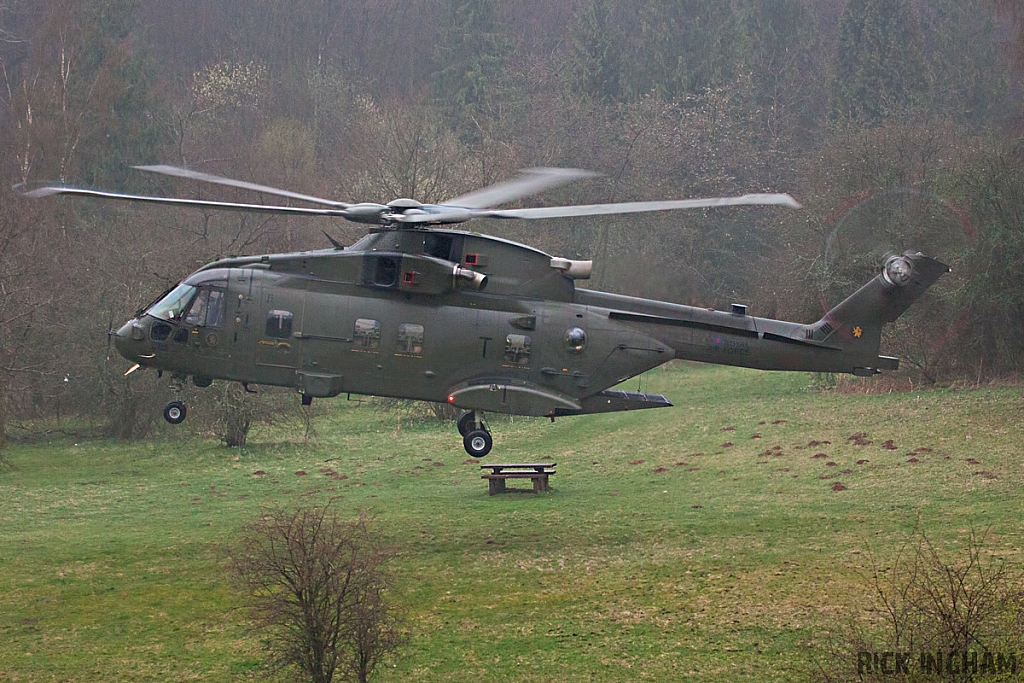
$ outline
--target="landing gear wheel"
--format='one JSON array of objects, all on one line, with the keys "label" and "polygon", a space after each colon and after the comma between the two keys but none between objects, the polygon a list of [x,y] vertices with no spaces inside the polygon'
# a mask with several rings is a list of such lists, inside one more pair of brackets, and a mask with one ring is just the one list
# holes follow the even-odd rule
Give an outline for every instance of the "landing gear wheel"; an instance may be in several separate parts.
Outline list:
[{"label": "landing gear wheel", "polygon": [[462,412],[457,421],[457,427],[460,434],[464,437],[475,427],[475,416],[472,411]]},{"label": "landing gear wheel", "polygon": [[163,411],[163,415],[166,421],[172,424],[179,424],[185,420],[187,412],[187,407],[181,402],[177,401],[173,401],[166,404]]},{"label": "landing gear wheel", "polygon": [[489,432],[484,430],[472,430],[463,437],[464,448],[470,456],[477,458],[481,458],[487,455],[490,451],[492,447],[492,438]]}]

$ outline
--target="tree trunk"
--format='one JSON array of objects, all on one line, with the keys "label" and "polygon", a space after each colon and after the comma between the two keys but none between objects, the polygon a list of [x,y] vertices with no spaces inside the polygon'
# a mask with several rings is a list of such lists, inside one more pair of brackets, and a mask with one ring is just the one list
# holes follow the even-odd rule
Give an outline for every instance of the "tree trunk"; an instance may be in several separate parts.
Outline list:
[{"label": "tree trunk", "polygon": [[225,433],[223,437],[226,446],[232,448],[246,446],[248,432],[251,426],[251,420],[243,414],[238,414],[232,413],[227,417],[225,428]]},{"label": "tree trunk", "polygon": [[6,420],[5,397],[3,377],[0,373],[0,451],[2,451],[6,445]]}]

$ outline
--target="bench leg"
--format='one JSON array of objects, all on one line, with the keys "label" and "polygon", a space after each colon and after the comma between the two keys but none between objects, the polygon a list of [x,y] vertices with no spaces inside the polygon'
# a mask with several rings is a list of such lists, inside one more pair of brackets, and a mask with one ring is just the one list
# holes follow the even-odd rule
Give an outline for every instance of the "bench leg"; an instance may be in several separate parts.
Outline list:
[{"label": "bench leg", "polygon": [[548,476],[546,475],[531,477],[534,485],[534,494],[542,491],[548,491]]},{"label": "bench leg", "polygon": [[489,479],[489,495],[494,495],[499,493],[503,493],[506,491],[505,480],[503,479]]}]

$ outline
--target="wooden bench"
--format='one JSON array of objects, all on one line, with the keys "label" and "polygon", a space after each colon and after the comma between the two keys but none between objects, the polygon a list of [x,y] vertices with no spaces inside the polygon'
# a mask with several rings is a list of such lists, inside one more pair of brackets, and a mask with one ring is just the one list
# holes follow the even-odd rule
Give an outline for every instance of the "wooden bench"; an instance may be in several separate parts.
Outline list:
[{"label": "wooden bench", "polygon": [[[490,473],[483,474],[481,478],[489,480],[489,495],[508,492],[506,485],[506,479],[531,479],[533,483],[533,492],[548,491],[549,487],[548,480],[549,476],[555,474],[555,463],[521,463],[517,464],[502,463],[498,464],[480,464],[482,470],[491,469]],[[524,489],[512,489],[520,491],[527,491]]]}]

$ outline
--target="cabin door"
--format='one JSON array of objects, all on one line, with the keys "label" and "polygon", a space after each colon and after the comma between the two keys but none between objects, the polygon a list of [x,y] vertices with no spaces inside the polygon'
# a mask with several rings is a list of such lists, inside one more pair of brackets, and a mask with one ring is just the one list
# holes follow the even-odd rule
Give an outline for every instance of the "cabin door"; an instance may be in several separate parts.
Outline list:
[{"label": "cabin door", "polygon": [[300,355],[295,332],[302,330],[303,299],[304,291],[275,285],[261,287],[260,305],[252,311],[250,317],[255,339],[255,350],[254,355],[257,383],[284,386],[294,386],[297,380],[296,371],[299,366]]},{"label": "cabin door", "polygon": [[294,335],[300,346],[300,389],[311,396],[335,396],[343,390],[343,380],[346,374],[345,366],[353,344],[353,330],[349,312],[349,297],[338,293],[318,291],[316,282],[309,282],[305,294],[301,329]]}]

